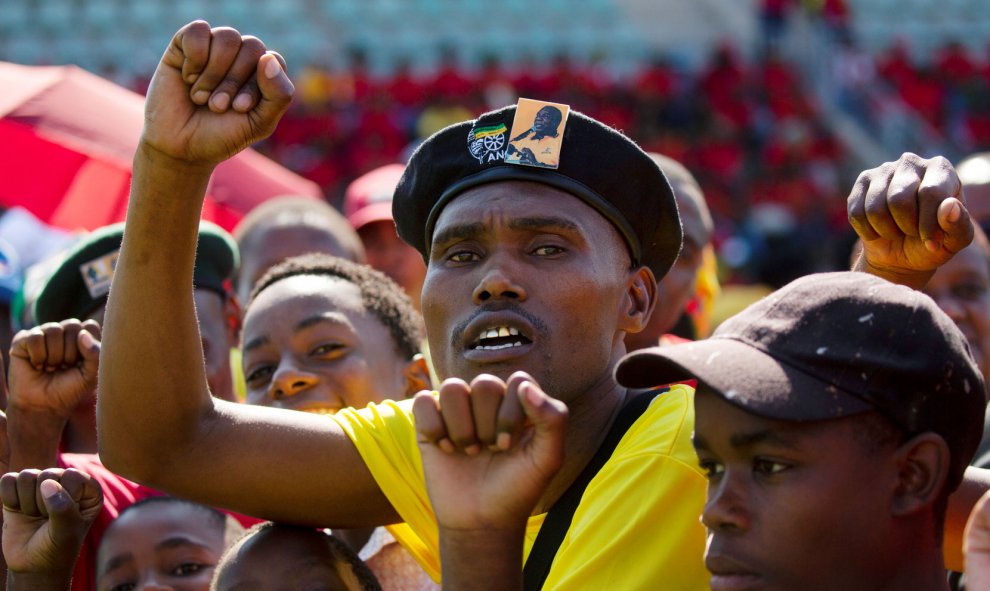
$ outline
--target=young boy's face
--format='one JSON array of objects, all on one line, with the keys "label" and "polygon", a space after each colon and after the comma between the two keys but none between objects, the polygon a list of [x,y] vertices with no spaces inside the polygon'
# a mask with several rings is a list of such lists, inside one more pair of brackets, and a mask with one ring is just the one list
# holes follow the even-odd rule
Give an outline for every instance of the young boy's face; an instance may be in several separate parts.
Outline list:
[{"label": "young boy's face", "polygon": [[250,305],[245,317],[243,331],[243,364],[248,403],[303,411],[332,413],[345,407],[362,408],[369,403],[389,399],[400,399],[407,396],[404,372],[409,362],[402,359],[389,329],[375,314],[366,310],[358,286],[345,280],[328,276],[298,275],[278,281],[262,291]]},{"label": "young boy's face", "polygon": [[241,542],[232,550],[234,554],[219,573],[214,590],[221,591],[359,591],[361,587],[348,565],[334,555],[323,534],[314,530],[273,527],[252,535]]},{"label": "young boy's face", "polygon": [[224,530],[204,516],[204,512],[189,504],[177,502],[150,503],[129,511],[115,521],[102,539],[97,558],[97,590],[102,591],[117,591],[124,589],[168,588],[177,591],[207,591],[216,566],[225,548]]},{"label": "young boy's face", "polygon": [[854,431],[855,418],[801,423],[769,420],[748,413],[701,388],[696,396],[696,423],[694,441],[700,465],[709,478],[707,501],[702,520],[708,531],[705,565],[712,573],[711,590],[869,589],[885,567],[879,566],[890,559],[890,499],[897,481],[896,468],[887,449],[870,452]]}]

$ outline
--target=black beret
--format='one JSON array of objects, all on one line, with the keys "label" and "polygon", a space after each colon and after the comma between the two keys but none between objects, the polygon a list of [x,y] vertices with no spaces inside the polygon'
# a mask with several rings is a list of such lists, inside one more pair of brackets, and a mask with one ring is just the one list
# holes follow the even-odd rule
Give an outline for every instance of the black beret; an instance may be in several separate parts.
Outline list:
[{"label": "black beret", "polygon": [[[71,318],[83,319],[106,301],[124,230],[124,223],[119,223],[100,228],[81,238],[65,255],[62,261],[49,277],[34,303],[34,315],[36,323],[57,322]],[[194,274],[194,287],[212,290],[222,295],[226,294],[224,282],[230,279],[239,262],[237,246],[229,234],[211,222],[202,221],[200,225]]]},{"label": "black beret", "polygon": [[427,259],[435,224],[443,208],[460,193],[479,185],[506,180],[522,180],[542,183],[567,192],[595,209],[616,227],[625,240],[634,263],[650,267],[659,281],[669,270],[681,249],[682,233],[676,204],[670,184],[656,163],[628,137],[578,112],[571,111],[563,133],[558,168],[554,169],[508,164],[504,159],[516,107],[510,106],[443,129],[426,140],[413,154],[396,189],[393,201],[393,215],[399,236]]}]

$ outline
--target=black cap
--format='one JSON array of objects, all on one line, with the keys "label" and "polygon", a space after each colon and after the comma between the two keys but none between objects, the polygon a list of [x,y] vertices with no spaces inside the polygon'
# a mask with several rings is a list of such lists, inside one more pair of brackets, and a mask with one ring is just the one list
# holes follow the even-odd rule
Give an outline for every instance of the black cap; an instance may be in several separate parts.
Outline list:
[{"label": "black cap", "polygon": [[400,237],[427,258],[435,224],[444,207],[460,193],[479,185],[506,180],[522,180],[542,183],[569,193],[598,211],[616,227],[625,240],[634,263],[649,266],[658,280],[665,275],[679,253],[682,237],[680,220],[671,187],[657,164],[628,137],[578,112],[571,111],[563,132],[558,168],[552,169],[509,164],[503,161],[516,108],[511,106],[481,115],[478,119],[447,127],[427,139],[412,156],[396,189],[393,201],[393,215]]},{"label": "black cap", "polygon": [[[49,277],[34,303],[34,315],[37,323],[56,322],[71,318],[84,318],[106,301],[124,230],[124,222],[97,229],[80,239],[65,255],[62,261]],[[194,274],[194,287],[212,290],[226,296],[225,281],[230,279],[239,262],[236,244],[228,233],[214,223],[202,221],[200,225]]]},{"label": "black cap", "polygon": [[796,280],[725,321],[709,339],[680,345],[647,349],[628,354],[616,367],[616,380],[625,387],[642,388],[694,378],[732,404],[761,417],[790,421],[817,421],[877,411],[909,435],[934,431],[946,441],[952,453],[949,476],[950,491],[957,486],[981,439],[985,406],[984,381],[961,332],[927,295],[863,273],[843,272],[810,275]]}]

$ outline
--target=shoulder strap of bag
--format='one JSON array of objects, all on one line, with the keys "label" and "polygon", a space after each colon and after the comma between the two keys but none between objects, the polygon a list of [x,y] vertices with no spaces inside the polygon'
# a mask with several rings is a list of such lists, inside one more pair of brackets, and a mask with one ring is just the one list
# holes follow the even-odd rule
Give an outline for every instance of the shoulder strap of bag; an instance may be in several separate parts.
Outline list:
[{"label": "shoulder strap of bag", "polygon": [[524,591],[539,591],[542,587],[560,545],[571,524],[574,513],[589,483],[611,456],[616,446],[630,427],[643,413],[656,396],[667,390],[667,388],[651,390],[638,394],[623,407],[596,453],[578,477],[549,511],[534,543],[524,568]]}]

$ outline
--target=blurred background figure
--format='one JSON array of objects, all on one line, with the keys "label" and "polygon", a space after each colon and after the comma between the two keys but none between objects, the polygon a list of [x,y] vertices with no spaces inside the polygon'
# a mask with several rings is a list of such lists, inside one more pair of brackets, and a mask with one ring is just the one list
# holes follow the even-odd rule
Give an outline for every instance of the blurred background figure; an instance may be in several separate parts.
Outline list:
[{"label": "blurred background figure", "polygon": [[319,200],[303,197],[285,196],[268,200],[249,212],[232,232],[241,254],[241,265],[236,281],[236,292],[239,299],[246,302],[255,283],[269,268],[288,258],[311,252],[320,252],[358,262],[365,262],[365,252],[360,240],[345,218],[330,205]]},{"label": "blurred background figure", "polygon": [[[201,221],[195,271],[195,299],[210,390],[216,398],[236,401],[231,370],[231,349],[236,346],[240,323],[240,308],[229,286],[238,263],[237,247],[230,235],[214,224]],[[43,331],[45,324],[60,322],[67,319],[94,320],[102,325],[108,295],[123,234],[123,223],[98,229],[82,237],[61,258],[47,277],[33,305],[33,318]],[[89,397],[78,405],[63,432],[62,451],[75,453],[96,453],[95,389]]]},{"label": "blurred background figure", "polygon": [[[660,344],[664,337],[673,331],[683,317],[685,333],[674,339],[694,339],[703,337],[695,328],[688,310],[688,305],[693,299],[695,311],[702,311],[700,299],[713,292],[713,288],[707,282],[714,281],[714,290],[717,290],[717,281],[714,277],[714,268],[705,269],[706,255],[712,257],[711,242],[714,231],[714,225],[700,186],[688,170],[681,164],[666,156],[651,152],[651,156],[667,177],[672,187],[683,227],[683,245],[680,253],[672,268],[658,284],[658,303],[645,330],[639,333],[628,334],[625,339],[627,350],[631,351]],[[699,277],[704,284],[699,288]]]},{"label": "blurred background figure", "polygon": [[405,167],[400,164],[389,164],[362,175],[349,185],[345,193],[343,211],[351,225],[358,233],[364,246],[368,264],[386,274],[403,288],[419,311],[421,290],[426,271],[425,263],[415,249],[398,238],[392,216],[392,196]]}]

